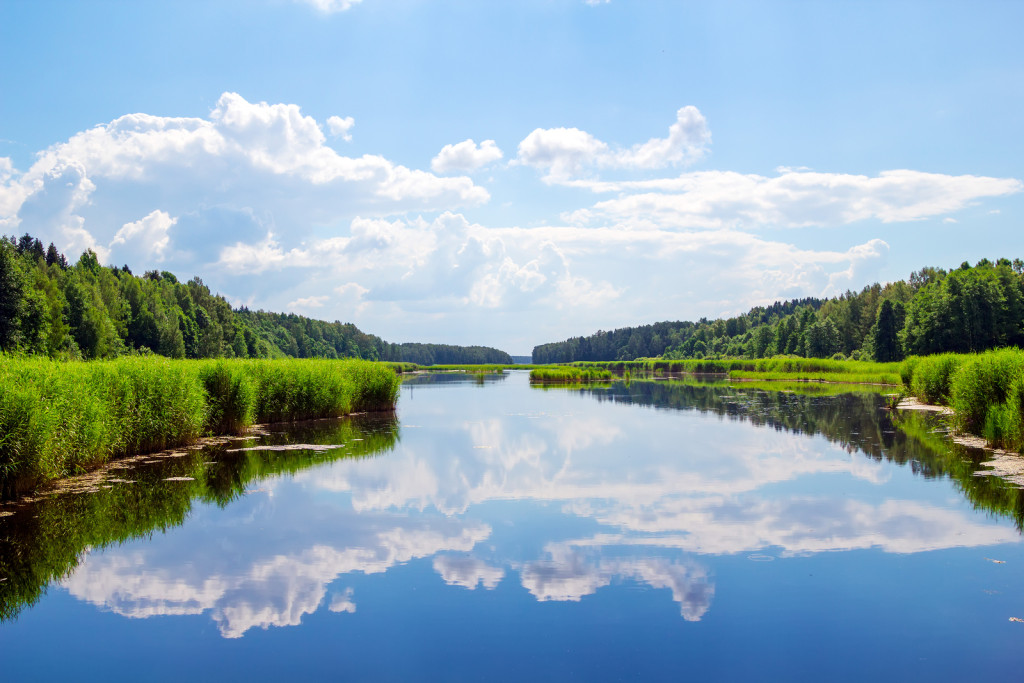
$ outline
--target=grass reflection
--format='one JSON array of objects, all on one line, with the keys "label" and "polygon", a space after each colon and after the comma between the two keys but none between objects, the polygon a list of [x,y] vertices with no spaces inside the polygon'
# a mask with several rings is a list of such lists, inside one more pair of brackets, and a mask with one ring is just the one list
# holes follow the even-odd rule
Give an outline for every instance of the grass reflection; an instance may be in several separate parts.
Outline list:
[{"label": "grass reflection", "polygon": [[[347,458],[366,458],[392,450],[399,440],[399,423],[394,413],[304,423],[256,438],[228,440],[199,449],[166,453],[119,463],[74,483],[70,491],[47,493],[35,499],[1,507],[0,525],[0,622],[10,620],[40,599],[50,584],[72,574],[87,549],[96,549],[161,532],[182,524],[196,501],[224,506],[241,496],[251,484],[275,475],[292,474],[322,463]],[[327,450],[240,450],[258,444],[262,446],[284,446],[298,444],[344,446]]]}]

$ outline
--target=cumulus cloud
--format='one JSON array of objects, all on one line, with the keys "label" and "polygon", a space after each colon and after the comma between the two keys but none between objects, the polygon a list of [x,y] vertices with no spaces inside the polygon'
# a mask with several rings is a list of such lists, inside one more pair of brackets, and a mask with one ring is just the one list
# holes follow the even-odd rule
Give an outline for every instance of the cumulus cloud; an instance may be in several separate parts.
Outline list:
[{"label": "cumulus cloud", "polygon": [[503,154],[496,144],[494,140],[485,140],[478,146],[471,138],[459,143],[445,145],[431,163],[431,169],[437,173],[466,172],[472,172],[502,158]]},{"label": "cumulus cloud", "polygon": [[343,118],[336,116],[332,116],[327,119],[328,128],[333,136],[340,137],[347,142],[352,140],[351,130],[355,123],[354,118],[350,116]]},{"label": "cumulus cloud", "polygon": [[361,302],[388,301],[418,302],[427,307],[447,306],[518,309],[545,302],[554,307],[597,307],[619,295],[611,284],[572,273],[568,259],[553,240],[546,239],[526,246],[496,230],[468,222],[462,215],[445,212],[435,219],[396,220],[357,218],[350,224],[348,236],[313,241],[306,245],[286,250],[271,233],[257,242],[239,242],[222,249],[218,264],[227,271],[242,274],[255,274],[297,268],[341,272],[347,281],[334,287]]},{"label": "cumulus cloud", "polygon": [[552,184],[565,184],[579,174],[598,169],[659,169],[671,165],[691,163],[704,155],[711,139],[705,118],[696,107],[688,106],[678,109],[676,120],[670,127],[666,138],[654,138],[626,149],[614,149],[589,133],[576,128],[535,129],[519,144],[517,162],[546,171],[545,182]]},{"label": "cumulus cloud", "polygon": [[694,172],[671,178],[642,181],[574,181],[573,185],[601,192],[619,192],[619,197],[599,202],[590,208],[568,213],[565,217],[575,223],[612,222],[621,226],[656,226],[664,228],[706,229],[732,228],[834,226],[872,219],[887,223],[915,221],[958,211],[984,198],[1010,195],[1021,191],[1024,186],[1018,179],[975,176],[954,176],[905,170],[884,171],[875,177],[783,169],[776,177],[721,171]]},{"label": "cumulus cloud", "polygon": [[110,244],[111,249],[117,245],[137,245],[137,249],[157,260],[162,260],[164,252],[169,242],[169,229],[178,221],[164,211],[155,210],[140,220],[124,224],[114,237]]},{"label": "cumulus cloud", "polygon": [[[176,217],[210,210],[255,211],[292,235],[302,235],[318,225],[335,223],[340,217],[436,210],[486,202],[490,195],[466,177],[443,177],[397,165],[380,156],[345,157],[331,149],[319,124],[293,104],[252,103],[235,93],[223,93],[208,118],[175,118],[133,113],[81,133],[42,152],[29,170],[17,175],[8,162],[1,165],[0,221],[26,229],[67,251],[94,244],[105,245],[116,237],[107,226],[124,225],[157,209]],[[327,125],[334,131],[345,130],[346,120],[333,117]],[[170,228],[168,249],[175,251],[175,228]]]},{"label": "cumulus cloud", "polygon": [[328,299],[328,296],[311,296],[297,299],[288,303],[289,309],[302,308],[322,308]]}]

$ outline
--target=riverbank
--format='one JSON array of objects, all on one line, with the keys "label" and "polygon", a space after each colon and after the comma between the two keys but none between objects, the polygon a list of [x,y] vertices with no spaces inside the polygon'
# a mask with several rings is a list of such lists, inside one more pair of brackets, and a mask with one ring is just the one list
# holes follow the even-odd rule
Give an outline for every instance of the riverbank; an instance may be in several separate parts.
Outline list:
[{"label": "riverbank", "polygon": [[982,438],[992,448],[1019,453],[1024,450],[1024,350],[1011,348],[975,354],[940,354],[922,357],[912,357],[903,362],[901,373],[903,383],[909,393],[925,403],[950,408],[953,424],[957,432]]},{"label": "riverbank", "polygon": [[157,356],[120,358],[112,361],[68,362],[0,356],[0,498],[11,498],[61,478],[87,472],[111,460],[194,444],[200,437],[242,433],[256,423],[272,423],[342,416],[350,413],[395,409],[400,381],[394,371],[382,364],[356,360],[223,360],[195,361],[171,360]]},{"label": "riverbank", "polygon": [[699,360],[695,359],[681,360],[647,359],[631,361],[582,362],[572,365],[581,368],[603,368],[621,376],[628,372],[634,375],[639,373],[662,374],[720,374],[736,380],[747,379],[797,381],[822,381],[855,384],[883,384],[897,386],[901,384],[900,363],[881,363],[862,361],[785,357],[787,358]]}]

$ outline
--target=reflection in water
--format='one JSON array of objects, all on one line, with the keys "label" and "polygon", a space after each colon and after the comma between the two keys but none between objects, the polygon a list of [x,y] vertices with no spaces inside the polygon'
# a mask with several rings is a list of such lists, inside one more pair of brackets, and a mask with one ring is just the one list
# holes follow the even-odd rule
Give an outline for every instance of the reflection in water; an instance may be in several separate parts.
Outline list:
[{"label": "reflection in water", "polygon": [[[577,602],[610,586],[628,584],[668,591],[684,621],[701,621],[717,594],[712,568],[719,557],[749,553],[782,558],[852,550],[904,554],[1018,542],[1018,530],[941,499],[915,498],[924,479],[950,475],[975,505],[1020,519],[1018,493],[989,478],[972,477],[976,466],[921,416],[907,416],[894,425],[875,394],[804,395],[720,384],[638,381],[572,390],[530,391],[524,375],[479,393],[475,377],[419,375],[403,386],[403,420],[410,420],[400,445],[395,418],[352,420],[268,437],[270,442],[345,444],[345,448],[320,454],[310,451],[195,452],[131,474],[140,482],[91,494],[42,500],[33,510],[3,519],[2,575],[16,580],[0,583],[5,618],[15,614],[55,579],[74,597],[128,618],[209,613],[223,637],[238,638],[254,627],[295,626],[318,609],[356,615],[355,575],[379,575],[401,564],[426,563],[438,590],[469,589],[473,596],[497,594],[518,584],[531,600]],[[167,530],[188,523],[152,541],[129,542],[155,529]],[[169,476],[191,476],[194,482],[158,483]],[[360,592],[358,617],[369,611]]]},{"label": "reflection in water", "polygon": [[[211,553],[211,548],[184,538],[158,550],[148,546],[125,552],[107,552],[86,557],[77,571],[62,583],[72,595],[126,617],[140,618],[171,614],[197,614],[209,611],[224,637],[237,638],[253,627],[297,626],[303,616],[316,611],[328,593],[328,586],[340,576],[356,572],[368,574],[382,573],[393,566],[446,551],[468,551],[491,534],[488,525],[439,518],[411,520],[379,515],[354,519],[332,519],[332,510],[323,510],[321,514],[294,520],[286,535],[296,539],[293,549],[230,536],[227,529],[213,528],[231,544],[217,543],[219,553]],[[340,600],[337,595],[331,600],[332,611],[356,611],[350,594]],[[259,511],[247,510],[257,523],[272,517]],[[303,532],[305,525],[314,525],[318,528]],[[276,521],[281,536],[281,519]]]},{"label": "reflection in water", "polygon": [[494,589],[505,575],[504,569],[491,566],[481,560],[468,555],[458,556],[446,554],[436,556],[433,563],[433,567],[445,582],[450,585],[457,585],[473,590],[480,584],[487,589]]},{"label": "reflection in water", "polygon": [[606,559],[586,556],[577,549],[565,544],[554,544],[547,549],[548,559],[528,563],[522,572],[522,585],[539,600],[577,601],[616,579],[630,579],[647,584],[653,588],[670,588],[674,601],[680,604],[682,617],[688,621],[699,621],[709,608],[716,589],[708,577],[706,568],[694,562],[678,563],[655,557],[619,558]]},{"label": "reflection in water", "polygon": [[[221,444],[205,448],[150,456],[150,465],[116,466],[82,494],[44,496],[27,506],[6,506],[15,514],[0,519],[0,578],[0,620],[8,620],[39,599],[51,581],[67,576],[79,565],[84,551],[99,549],[181,525],[193,510],[196,503],[213,503],[222,508],[246,495],[250,484],[273,476],[293,473],[331,460],[361,458],[393,449],[398,440],[398,421],[393,413],[308,423],[259,438],[261,444],[316,443],[343,444],[341,448],[324,452],[288,451],[227,452],[237,447]],[[180,603],[180,613],[188,613],[191,598],[179,600],[172,598],[171,603]]]}]

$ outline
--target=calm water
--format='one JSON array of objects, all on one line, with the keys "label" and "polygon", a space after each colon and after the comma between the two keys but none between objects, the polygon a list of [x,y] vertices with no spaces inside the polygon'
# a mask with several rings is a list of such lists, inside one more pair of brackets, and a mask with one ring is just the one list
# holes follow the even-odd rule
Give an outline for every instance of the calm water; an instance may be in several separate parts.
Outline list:
[{"label": "calm water", "polygon": [[[866,680],[1020,678],[1024,655],[1024,598],[1021,492],[991,477],[975,477],[971,454],[944,441],[936,423],[916,414],[892,425],[875,394],[806,395],[716,384],[643,381],[584,389],[537,389],[519,372],[494,377],[420,376],[404,384],[398,415],[324,422],[117,469],[88,489],[15,508],[0,523],[0,680],[266,680],[309,677],[356,680]],[[289,444],[321,447],[292,450],[239,450]]]}]

